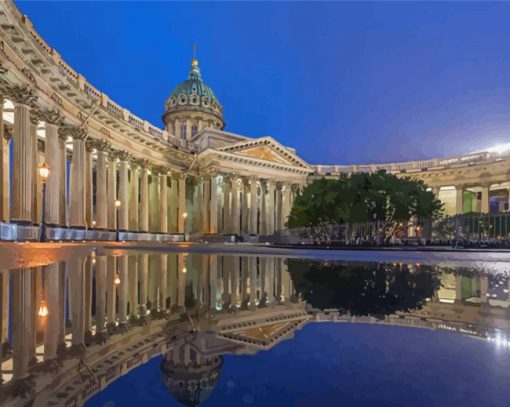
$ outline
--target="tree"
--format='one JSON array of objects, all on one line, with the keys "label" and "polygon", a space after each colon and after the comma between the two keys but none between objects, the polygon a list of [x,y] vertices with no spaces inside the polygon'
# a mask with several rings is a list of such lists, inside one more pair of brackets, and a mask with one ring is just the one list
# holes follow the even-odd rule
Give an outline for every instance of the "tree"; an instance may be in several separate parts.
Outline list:
[{"label": "tree", "polygon": [[380,319],[397,312],[409,312],[413,310],[422,308],[427,298],[431,298],[440,285],[438,274],[433,266],[421,266],[410,269],[410,265],[361,262],[344,263],[340,262],[321,262],[297,259],[287,259],[288,268],[294,286],[299,296],[311,306],[320,310],[334,309],[357,316],[373,316]]},{"label": "tree", "polygon": [[352,223],[373,222],[377,224],[376,232],[387,238],[404,229],[406,222],[413,218],[434,218],[442,212],[442,205],[427,188],[426,184],[420,180],[414,180],[409,177],[400,177],[381,171],[373,173],[363,173],[348,175],[342,175],[337,179],[318,179],[304,189],[302,194],[295,199],[287,224],[289,228],[307,228],[311,231],[325,229],[327,225]]}]

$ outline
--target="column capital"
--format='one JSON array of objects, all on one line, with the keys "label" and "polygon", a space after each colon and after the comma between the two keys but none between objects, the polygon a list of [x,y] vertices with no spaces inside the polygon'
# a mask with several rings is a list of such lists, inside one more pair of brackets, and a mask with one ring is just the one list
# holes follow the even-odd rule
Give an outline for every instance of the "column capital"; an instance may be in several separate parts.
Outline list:
[{"label": "column capital", "polygon": [[110,149],[111,145],[109,142],[103,139],[92,139],[92,138],[88,140],[88,141],[93,148],[100,152],[106,152]]},{"label": "column capital", "polygon": [[164,166],[154,165],[152,168],[154,173],[157,175],[161,176],[162,175],[167,175],[170,170],[170,168],[166,166]]},{"label": "column capital", "polygon": [[129,160],[131,154],[127,152],[122,150],[118,150],[111,147],[108,151],[109,157],[111,161],[118,160],[124,162]]},{"label": "column capital", "polygon": [[14,85],[4,84],[1,88],[1,92],[7,97],[17,104],[25,105],[30,107],[34,107],[37,100],[37,96],[35,96],[34,91],[29,85]]},{"label": "column capital", "polygon": [[120,151],[119,150],[118,157],[121,162],[125,162],[130,160],[131,154],[129,152],[125,151]]},{"label": "column capital", "polygon": [[10,141],[11,140],[13,136],[13,132],[12,128],[8,127],[9,126],[4,126],[4,129],[3,136],[6,141]]},{"label": "column capital", "polygon": [[150,161],[147,159],[136,159],[136,163],[140,168],[144,170],[148,170],[150,165]]},{"label": "column capital", "polygon": [[65,137],[70,137],[74,139],[72,140],[85,140],[87,137],[87,129],[84,127],[74,125],[70,124],[63,124],[63,125],[59,127],[59,135],[61,135]]},{"label": "column capital", "polygon": [[62,125],[64,121],[64,116],[59,109],[51,109],[36,107],[33,112],[35,117],[40,121],[42,121],[48,124],[58,125]]}]

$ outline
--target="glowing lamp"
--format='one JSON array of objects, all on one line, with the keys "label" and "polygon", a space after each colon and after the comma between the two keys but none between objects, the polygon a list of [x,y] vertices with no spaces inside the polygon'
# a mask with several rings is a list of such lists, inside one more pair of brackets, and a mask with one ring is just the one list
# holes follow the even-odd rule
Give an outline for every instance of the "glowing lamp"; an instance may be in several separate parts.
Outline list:
[{"label": "glowing lamp", "polygon": [[44,299],[41,299],[39,306],[38,312],[38,316],[43,318],[44,317],[48,316],[49,312],[46,302]]},{"label": "glowing lamp", "polygon": [[45,183],[48,178],[50,173],[50,169],[49,165],[45,162],[38,167],[38,172],[42,182]]}]

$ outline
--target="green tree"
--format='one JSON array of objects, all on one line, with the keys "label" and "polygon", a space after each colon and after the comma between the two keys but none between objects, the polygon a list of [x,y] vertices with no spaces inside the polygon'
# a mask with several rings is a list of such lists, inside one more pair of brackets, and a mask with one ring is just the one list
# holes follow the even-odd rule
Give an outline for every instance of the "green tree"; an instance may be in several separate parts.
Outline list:
[{"label": "green tree", "polygon": [[376,231],[385,237],[393,235],[404,228],[406,222],[413,218],[434,218],[442,212],[442,205],[427,188],[426,184],[420,180],[414,180],[409,177],[400,177],[381,171],[373,173],[363,173],[348,175],[342,175],[337,179],[318,179],[304,189],[302,194],[296,198],[287,223],[289,228],[307,228],[311,230],[324,230],[328,225],[339,224],[369,222],[375,222],[378,226]]}]

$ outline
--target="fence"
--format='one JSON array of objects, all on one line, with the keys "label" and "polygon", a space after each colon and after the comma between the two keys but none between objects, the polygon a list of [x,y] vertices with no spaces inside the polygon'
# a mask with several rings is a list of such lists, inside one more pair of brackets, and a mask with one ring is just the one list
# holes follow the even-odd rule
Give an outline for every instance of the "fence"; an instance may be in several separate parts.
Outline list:
[{"label": "fence", "polygon": [[470,245],[485,244],[502,244],[510,246],[510,213],[484,214],[474,213],[452,216],[448,216],[435,219],[415,219],[404,222],[383,222],[379,221],[359,223],[351,223],[335,225],[331,224],[293,229],[288,230],[285,236],[293,242],[349,245],[391,245],[414,244]]}]

